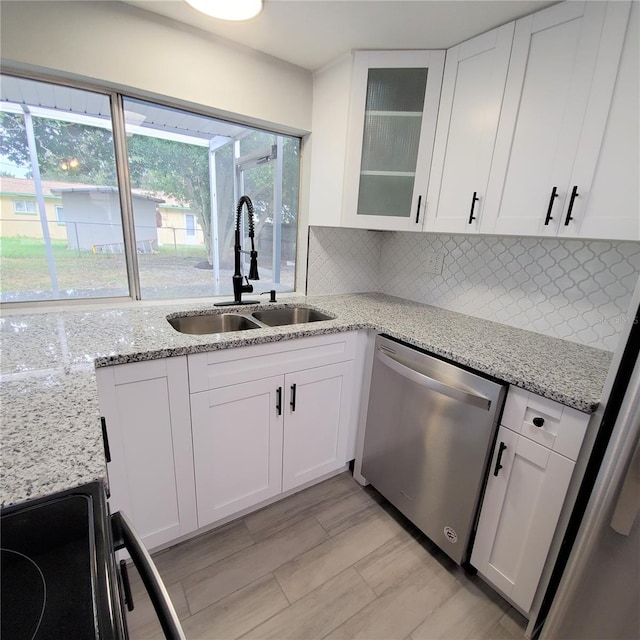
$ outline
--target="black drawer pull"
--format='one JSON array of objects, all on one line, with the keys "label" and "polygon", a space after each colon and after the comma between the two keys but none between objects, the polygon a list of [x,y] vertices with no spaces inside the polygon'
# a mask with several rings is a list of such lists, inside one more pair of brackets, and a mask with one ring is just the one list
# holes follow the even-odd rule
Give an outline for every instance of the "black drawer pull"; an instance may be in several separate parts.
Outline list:
[{"label": "black drawer pull", "polygon": [[558,197],[557,189],[558,188],[554,186],[552,190],[550,199],[544,224],[546,227],[553,218],[551,214],[555,199]]},{"label": "black drawer pull", "polygon": [[107,463],[111,462],[111,457],[109,444],[105,418],[101,416],[101,423],[103,442],[104,452],[105,458]]},{"label": "black drawer pull", "polygon": [[421,202],[422,196],[420,195],[418,199],[415,222],[417,225],[419,221]]},{"label": "black drawer pull", "polygon": [[500,442],[499,449],[497,457],[493,475],[498,477],[499,470],[503,468],[503,465],[501,465],[502,456],[507,447],[504,442]]},{"label": "black drawer pull", "polygon": [[567,215],[564,224],[566,226],[568,226],[571,220],[575,218],[571,216],[576,197],[580,196],[577,191],[578,188],[576,184],[573,187],[567,212]]},{"label": "black drawer pull", "polygon": [[125,560],[120,560],[119,564],[120,566],[120,571],[122,579],[122,583],[124,594],[125,602],[128,611],[134,611],[134,604],[128,574],[128,572]]},{"label": "black drawer pull", "polygon": [[470,212],[469,221],[468,221],[470,225],[474,219],[477,219],[477,216],[474,216],[474,212],[475,204],[478,200],[479,202],[479,197],[477,197],[477,192],[474,191],[473,194],[471,207]]},{"label": "black drawer pull", "polygon": [[282,387],[278,387],[276,391],[277,399],[276,404],[276,408],[277,414],[279,417],[282,413]]},{"label": "black drawer pull", "polygon": [[544,418],[540,417],[534,417],[532,421],[533,425],[540,428],[541,427],[544,425]]},{"label": "black drawer pull", "polygon": [[295,411],[296,405],[296,384],[292,384],[291,387],[291,399],[290,404],[292,412]]}]

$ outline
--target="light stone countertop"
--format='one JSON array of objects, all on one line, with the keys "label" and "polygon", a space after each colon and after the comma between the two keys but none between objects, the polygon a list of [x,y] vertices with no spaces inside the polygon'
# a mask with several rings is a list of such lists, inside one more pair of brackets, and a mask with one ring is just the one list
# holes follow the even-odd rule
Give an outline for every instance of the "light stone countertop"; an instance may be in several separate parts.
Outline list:
[{"label": "light stone countertop", "polygon": [[346,295],[283,298],[281,303],[259,305],[265,307],[305,304],[337,316],[331,321],[200,336],[181,334],[171,327],[165,317],[182,312],[196,313],[240,311],[249,315],[256,307],[213,307],[212,302],[131,303],[35,312],[5,312],[0,322],[1,353],[0,370],[0,433],[1,451],[0,498],[4,506],[106,477],[94,365],[98,367],[356,329],[373,329],[400,339],[431,352],[588,413],[596,409],[612,357],[612,353],[382,294],[352,294]]}]

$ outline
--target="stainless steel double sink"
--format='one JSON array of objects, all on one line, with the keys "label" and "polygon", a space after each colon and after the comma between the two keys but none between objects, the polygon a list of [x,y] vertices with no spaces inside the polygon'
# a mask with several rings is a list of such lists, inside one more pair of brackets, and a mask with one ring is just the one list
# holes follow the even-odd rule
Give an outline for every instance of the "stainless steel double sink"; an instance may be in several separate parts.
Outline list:
[{"label": "stainless steel double sink", "polygon": [[250,316],[237,312],[214,312],[198,315],[184,315],[166,318],[173,328],[182,333],[198,335],[221,333],[313,322],[334,319],[334,317],[312,308],[301,306],[256,310]]}]

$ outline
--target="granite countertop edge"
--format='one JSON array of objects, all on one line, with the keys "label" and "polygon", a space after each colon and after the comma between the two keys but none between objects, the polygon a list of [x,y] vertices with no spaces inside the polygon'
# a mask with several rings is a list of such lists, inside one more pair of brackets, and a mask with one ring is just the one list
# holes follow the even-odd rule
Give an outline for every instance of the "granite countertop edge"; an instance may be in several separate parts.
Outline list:
[{"label": "granite countertop edge", "polygon": [[[321,335],[360,330],[369,330],[384,334],[453,362],[548,398],[585,413],[594,413],[600,402],[600,396],[591,391],[575,392],[564,390],[575,385],[568,381],[565,387],[559,386],[556,380],[546,385],[536,374],[540,372],[527,371],[513,366],[501,364],[490,358],[473,357],[435,341],[417,338],[415,334],[384,322],[375,322],[367,320],[345,321],[338,314],[334,319],[317,323],[313,322],[300,325],[289,325],[277,327],[265,327],[258,333],[253,330],[223,334],[215,341],[207,341],[172,347],[135,351],[98,356],[93,362],[96,368],[146,361],[167,357],[186,355],[247,346],[271,343]],[[472,325],[480,323],[494,325],[517,336],[528,335],[540,342],[547,342],[576,349],[601,351],[559,339],[445,310],[439,310],[454,316],[464,317]],[[336,315],[330,304],[315,303],[313,296],[273,305],[269,308],[283,308],[304,305],[331,315]],[[167,313],[167,318],[189,315],[205,315],[211,313],[210,307],[188,311]],[[249,314],[258,307],[235,307],[231,306],[214,313],[236,313]],[[427,309],[429,305],[398,299],[398,303],[406,303]],[[384,297],[394,304],[392,295]]]}]

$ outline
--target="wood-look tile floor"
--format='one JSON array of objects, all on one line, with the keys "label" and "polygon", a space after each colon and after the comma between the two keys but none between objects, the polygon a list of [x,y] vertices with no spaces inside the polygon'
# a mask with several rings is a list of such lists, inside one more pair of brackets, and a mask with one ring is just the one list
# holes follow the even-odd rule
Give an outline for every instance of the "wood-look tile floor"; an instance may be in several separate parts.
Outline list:
[{"label": "wood-look tile floor", "polygon": [[[455,564],[371,488],[363,488],[346,472],[218,529],[154,555],[154,560],[168,589],[188,639],[224,640],[240,638],[309,640],[314,639],[418,640],[439,639],[524,639],[525,619],[475,576],[471,576]],[[136,609],[127,616],[132,640],[162,638],[162,631],[134,569],[130,571]]]}]

